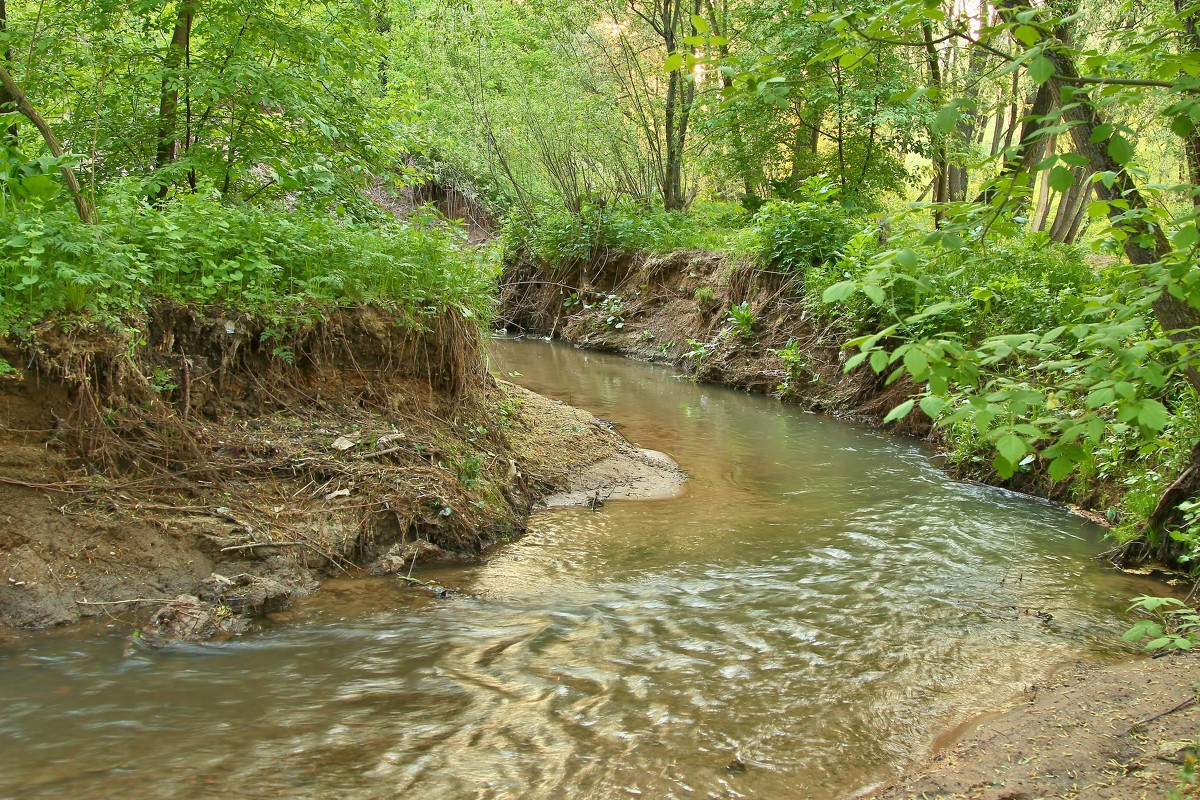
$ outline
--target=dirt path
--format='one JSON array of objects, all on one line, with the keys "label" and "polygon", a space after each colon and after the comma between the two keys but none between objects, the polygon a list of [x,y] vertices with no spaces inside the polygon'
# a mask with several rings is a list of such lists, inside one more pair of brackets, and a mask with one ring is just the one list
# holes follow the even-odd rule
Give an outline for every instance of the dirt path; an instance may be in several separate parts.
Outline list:
[{"label": "dirt path", "polygon": [[[1200,686],[1200,658],[1188,654],[1157,659],[1144,658],[1114,665],[1076,665],[1049,687],[1031,687],[1022,703],[1009,711],[979,719],[960,742],[934,756],[929,763],[894,784],[857,797],[878,800],[950,798],[957,800],[1033,800],[1044,797],[1068,800],[1160,800],[1181,786],[1180,769],[1193,762],[1200,747],[1200,711],[1195,703]],[[1194,786],[1183,791],[1183,797],[1200,796]]]}]

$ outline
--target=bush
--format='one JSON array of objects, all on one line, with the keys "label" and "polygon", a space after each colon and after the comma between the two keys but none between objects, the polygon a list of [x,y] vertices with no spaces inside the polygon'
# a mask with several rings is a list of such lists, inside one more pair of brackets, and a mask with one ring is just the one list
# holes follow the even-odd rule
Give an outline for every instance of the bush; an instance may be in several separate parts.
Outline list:
[{"label": "bush", "polygon": [[670,212],[625,198],[613,202],[585,204],[577,215],[559,206],[546,206],[538,210],[536,219],[518,213],[506,221],[502,239],[505,260],[514,260],[523,253],[552,268],[566,269],[604,257],[613,257],[637,252],[663,254],[682,249],[702,249],[728,251],[741,249],[747,217],[739,207],[726,203],[699,203],[690,212]]},{"label": "bush", "polygon": [[766,264],[783,271],[805,276],[811,270],[836,261],[849,241],[866,226],[863,220],[851,216],[839,205],[832,202],[810,201],[772,201],[763,205],[754,216],[753,221],[763,247],[762,257]]},{"label": "bush", "polygon": [[52,315],[79,314],[113,318],[140,311],[158,298],[199,305],[219,305],[278,318],[312,315],[327,305],[377,303],[408,311],[415,317],[451,307],[484,319],[490,305],[492,270],[483,254],[462,255],[452,233],[440,225],[392,223],[372,224],[344,221],[320,212],[272,210],[246,205],[224,205],[209,195],[184,195],[158,209],[128,195],[113,196],[100,203],[98,223],[84,226],[68,208],[23,207],[0,216],[0,333]]}]

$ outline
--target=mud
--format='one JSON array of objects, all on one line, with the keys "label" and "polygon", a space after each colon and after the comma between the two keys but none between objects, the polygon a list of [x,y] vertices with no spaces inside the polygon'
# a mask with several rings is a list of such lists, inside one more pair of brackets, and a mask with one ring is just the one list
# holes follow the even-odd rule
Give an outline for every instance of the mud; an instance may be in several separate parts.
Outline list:
[{"label": "mud", "polygon": [[1185,766],[1194,765],[1200,746],[1197,736],[1200,714],[1195,702],[1200,685],[1200,659],[1189,654],[1159,659],[1143,659],[1115,665],[1076,665],[1050,687],[1029,686],[1021,703],[1010,710],[977,721],[962,740],[938,753],[926,765],[898,782],[859,796],[876,800],[898,800],[943,798],[957,800],[1033,800],[1037,798],[1070,798],[1074,800],[1160,800],[1176,789],[1185,797],[1198,796],[1197,786],[1186,784],[1179,773]]},{"label": "mud", "polygon": [[27,342],[4,344],[5,358],[28,369],[0,380],[0,629],[48,627],[103,614],[139,620],[147,640],[207,638],[241,633],[257,618],[315,590],[328,575],[404,572],[418,559],[472,558],[489,545],[521,534],[523,518],[538,501],[560,489],[580,489],[579,479],[600,463],[603,475],[636,474],[676,487],[683,476],[670,466],[654,466],[606,424],[489,376],[477,332],[451,321],[420,328],[383,310],[351,310],[292,338],[288,361],[272,354],[256,321],[209,317],[175,308],[143,324],[151,333],[140,342],[110,334],[42,330]]}]

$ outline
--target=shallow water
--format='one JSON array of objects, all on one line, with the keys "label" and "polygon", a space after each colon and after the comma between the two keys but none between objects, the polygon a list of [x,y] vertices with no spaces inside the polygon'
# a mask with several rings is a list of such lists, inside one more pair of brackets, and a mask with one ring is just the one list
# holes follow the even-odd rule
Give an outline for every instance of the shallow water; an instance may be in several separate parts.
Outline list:
[{"label": "shallow water", "polygon": [[1067,660],[1113,658],[1127,598],[1154,585],[1106,570],[1091,559],[1102,548],[1099,530],[1059,508],[1001,491],[950,481],[914,443],[786,408],[769,399],[679,380],[668,370],[536,342],[496,342],[494,368],[526,386],[616,421],[634,443],[671,453],[692,477],[682,498],[609,503],[599,510],[557,509],[536,514],[524,540],[497,548],[477,565],[418,569],[417,575],[459,590],[442,601],[387,579],[337,580],[263,632],[221,645],[155,651],[127,644],[117,623],[21,637],[0,648],[0,797],[578,798],[647,797],[832,798],[868,786],[923,755],[939,732],[1021,692]]}]

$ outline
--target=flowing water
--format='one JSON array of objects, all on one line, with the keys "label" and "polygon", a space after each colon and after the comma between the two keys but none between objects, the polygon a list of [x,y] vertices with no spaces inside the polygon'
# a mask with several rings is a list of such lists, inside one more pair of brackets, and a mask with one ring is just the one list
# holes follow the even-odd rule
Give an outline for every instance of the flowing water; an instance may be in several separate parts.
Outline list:
[{"label": "flowing water", "polygon": [[441,601],[388,579],[338,580],[264,631],[226,644],[154,650],[129,646],[116,624],[21,636],[0,651],[0,797],[507,798],[713,797],[834,798],[883,779],[926,753],[940,731],[1011,698],[1067,660],[1112,658],[1126,598],[1152,587],[1098,566],[1100,531],[1061,509],[1004,491],[953,482],[912,442],[783,407],[769,399],[679,380],[669,370],[540,343],[497,342],[494,368],[531,388],[611,419],[638,445],[670,452],[692,477],[683,496],[672,500],[611,502],[597,511],[567,508],[535,514],[526,537],[469,566],[426,568],[420,575],[459,590]]}]

